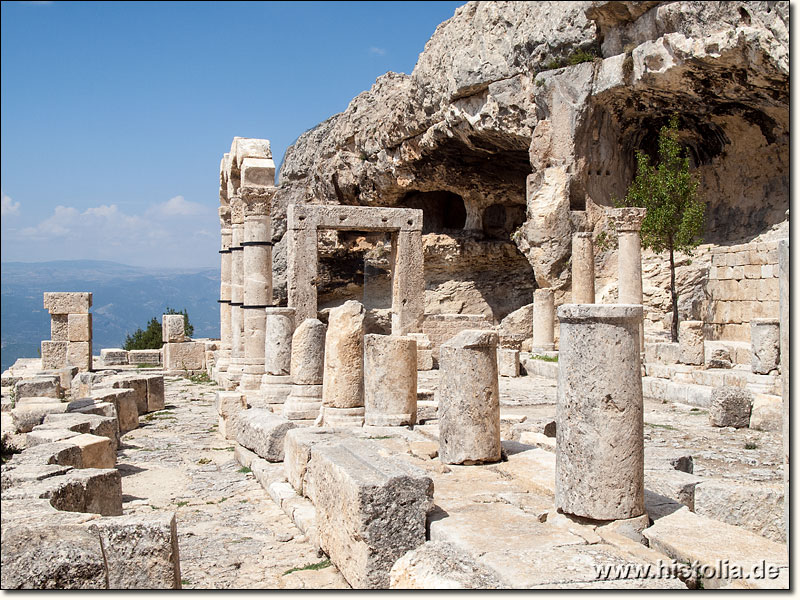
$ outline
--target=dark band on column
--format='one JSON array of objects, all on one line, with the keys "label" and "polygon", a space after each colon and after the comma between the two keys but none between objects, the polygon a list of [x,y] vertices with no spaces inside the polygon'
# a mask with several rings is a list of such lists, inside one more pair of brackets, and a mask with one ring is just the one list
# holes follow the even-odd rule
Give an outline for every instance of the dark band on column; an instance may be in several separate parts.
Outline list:
[{"label": "dark band on column", "polygon": [[242,305],[243,310],[244,309],[265,309],[269,307],[271,305]]},{"label": "dark band on column", "polygon": [[252,246],[273,246],[273,243],[270,241],[246,241],[241,243],[242,248],[243,247]]},{"label": "dark band on column", "polygon": [[221,254],[230,253],[231,251],[231,249],[222,249],[218,251]]}]

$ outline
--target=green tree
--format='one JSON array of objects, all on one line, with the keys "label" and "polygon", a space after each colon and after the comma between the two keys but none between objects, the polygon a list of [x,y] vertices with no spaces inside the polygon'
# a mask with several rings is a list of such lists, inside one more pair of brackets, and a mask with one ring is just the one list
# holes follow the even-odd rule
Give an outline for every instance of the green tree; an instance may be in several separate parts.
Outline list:
[{"label": "green tree", "polygon": [[698,179],[689,169],[689,159],[678,138],[678,117],[673,115],[668,125],[661,128],[658,141],[658,160],[656,165],[651,164],[649,157],[642,152],[636,152],[637,173],[626,194],[624,205],[647,208],[647,213],[641,228],[642,246],[658,253],[668,251],[670,268],[670,287],[672,310],[671,340],[678,341],[678,296],[675,281],[675,251],[690,254],[701,243],[705,217],[705,203],[697,196]]},{"label": "green tree", "polygon": [[[140,327],[133,334],[127,335],[123,347],[126,350],[155,349],[160,349],[162,346],[162,324],[158,318],[152,317],[143,331]],[[185,334],[188,338],[193,335],[194,329],[190,322],[186,309],[179,311],[168,307],[163,314],[184,314]]]}]

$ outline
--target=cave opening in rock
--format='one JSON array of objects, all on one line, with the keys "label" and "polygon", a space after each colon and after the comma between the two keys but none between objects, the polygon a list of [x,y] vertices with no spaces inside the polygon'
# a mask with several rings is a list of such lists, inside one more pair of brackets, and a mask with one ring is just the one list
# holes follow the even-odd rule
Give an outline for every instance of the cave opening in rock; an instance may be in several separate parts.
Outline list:
[{"label": "cave opening in rock", "polygon": [[423,234],[443,232],[449,230],[463,230],[466,223],[467,214],[463,198],[459,195],[449,191],[440,190],[436,191],[410,191],[399,201],[399,206],[416,209],[421,209],[423,213]]},{"label": "cave opening in rock", "polygon": [[492,239],[508,240],[513,232],[524,223],[526,216],[526,207],[522,205],[497,203],[489,206],[483,211],[482,228],[485,236]]}]

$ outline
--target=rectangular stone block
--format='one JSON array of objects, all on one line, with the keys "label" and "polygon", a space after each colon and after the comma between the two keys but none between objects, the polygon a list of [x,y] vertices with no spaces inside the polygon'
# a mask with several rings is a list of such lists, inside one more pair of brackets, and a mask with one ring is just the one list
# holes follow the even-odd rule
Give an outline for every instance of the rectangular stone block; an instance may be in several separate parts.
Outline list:
[{"label": "rectangular stone block", "polygon": [[497,350],[498,370],[499,376],[506,377],[519,377],[520,372],[519,351],[505,348],[500,348]]},{"label": "rectangular stone block", "polygon": [[44,303],[43,307],[52,315],[57,314],[61,315],[72,314],[88,313],[92,305],[92,293],[88,292],[44,292]]},{"label": "rectangular stone block", "polygon": [[51,316],[51,341],[69,341],[68,326],[68,315],[61,315],[55,314]]},{"label": "rectangular stone block", "polygon": [[122,514],[122,500],[121,477],[120,472],[113,468],[106,469],[84,468],[74,469],[63,475],[51,478],[45,481],[46,486],[50,488],[47,495],[51,505],[59,511],[81,512],[97,514],[105,516],[117,516]]},{"label": "rectangular stone block", "polygon": [[185,317],[181,314],[166,314],[162,316],[162,342],[183,342],[186,340],[185,331]]},{"label": "rectangular stone block", "polygon": [[35,429],[39,431],[47,429],[63,428],[76,433],[89,433],[98,436],[102,436],[111,440],[115,453],[118,446],[119,438],[119,429],[118,420],[114,417],[110,417],[91,414],[79,414],[66,412],[62,414],[50,414],[45,417],[43,423]]},{"label": "rectangular stone block", "polygon": [[311,447],[320,444],[337,444],[351,436],[349,431],[343,429],[339,430],[330,428],[296,428],[286,432],[284,444],[284,470],[288,481],[300,496],[308,496],[305,479],[308,463],[310,459]]},{"label": "rectangular stone block", "polygon": [[116,454],[109,438],[86,433],[70,438],[69,442],[75,445],[80,449],[81,457],[81,464],[76,466],[82,468],[113,469],[116,463]]},{"label": "rectangular stone block", "polygon": [[284,458],[284,438],[287,431],[294,428],[296,424],[266,409],[260,408],[253,408],[238,412],[234,420],[234,429],[237,442],[246,448],[253,451],[260,457],[270,462],[282,462]]},{"label": "rectangular stone block", "polygon": [[111,517],[94,521],[89,527],[101,540],[107,567],[108,585],[110,589],[181,589],[180,561],[175,514],[166,512],[146,515]]},{"label": "rectangular stone block", "polygon": [[134,390],[125,388],[121,389],[97,389],[92,391],[91,398],[95,403],[100,402],[109,402],[114,406],[119,423],[120,436],[137,428],[138,428],[138,409],[136,399],[136,394]]},{"label": "rectangular stone block", "polygon": [[694,510],[695,496],[695,488],[704,478],[673,469],[666,469],[664,470],[645,470],[645,487],[651,491],[676,501],[686,506],[691,510]]},{"label": "rectangular stone block", "polygon": [[233,420],[238,413],[247,409],[247,404],[245,396],[239,392],[234,392],[218,391],[215,396],[214,406],[219,417],[219,433],[226,439],[235,439],[236,428],[233,424]]},{"label": "rectangular stone block", "polygon": [[60,378],[56,375],[51,375],[47,376],[40,376],[20,379],[14,386],[15,397],[17,400],[27,397],[36,397],[59,398],[63,397],[63,390],[61,386]]},{"label": "rectangular stone block", "polygon": [[128,352],[120,348],[105,348],[101,350],[100,354],[102,361],[105,366],[126,365],[128,364]]},{"label": "rectangular stone block", "polygon": [[88,313],[86,314],[72,314],[68,315],[68,341],[73,342],[92,342],[92,315]]},{"label": "rectangular stone block", "polygon": [[784,497],[782,484],[750,484],[715,480],[702,482],[696,486],[694,510],[698,515],[702,515],[752,532],[775,542],[785,543],[785,529],[783,521],[783,507]]},{"label": "rectangular stone block", "polygon": [[783,422],[783,405],[781,396],[761,394],[756,394],[754,400],[751,413],[750,424],[750,428],[765,431],[771,431],[778,432],[782,431]]},{"label": "rectangular stone block", "polygon": [[157,375],[154,374],[142,376],[147,382],[147,412],[152,412],[162,410],[165,405],[165,397],[164,380],[162,375]]},{"label": "rectangular stone block", "polygon": [[144,377],[127,375],[116,376],[110,383],[112,388],[127,388],[133,390],[139,416],[148,412],[148,382]]},{"label": "rectangular stone block", "polygon": [[206,367],[204,363],[205,353],[203,342],[187,342],[175,343],[169,342],[164,344],[163,348],[164,362],[164,368],[169,371],[191,371],[202,370]]},{"label": "rectangular stone block", "polygon": [[275,165],[273,159],[263,158],[244,158],[242,162],[240,170],[241,176],[241,185],[264,187],[275,187]]},{"label": "rectangular stone block", "polygon": [[132,350],[128,351],[128,364],[133,365],[152,365],[157,366],[162,364],[161,350],[151,349],[153,350]]},{"label": "rectangular stone block", "polygon": [[320,546],[353,588],[385,589],[389,587],[389,572],[395,561],[409,551],[423,544],[426,536],[426,515],[433,505],[433,481],[421,471],[409,465],[384,456],[374,444],[354,440],[331,446],[323,445],[312,446],[306,481],[316,509],[317,538]]},{"label": "rectangular stone block", "polygon": [[101,400],[96,400],[92,398],[84,398],[68,403],[66,412],[73,413],[96,415],[114,418],[118,424],[117,428],[119,431],[119,422],[116,409],[114,403]]},{"label": "rectangular stone block", "polygon": [[80,341],[75,342],[70,341],[67,348],[67,365],[77,367],[82,371],[91,371],[92,367],[92,341]]},{"label": "rectangular stone block", "polygon": [[417,349],[417,370],[422,371],[429,371],[433,369],[433,349]]},{"label": "rectangular stone block", "polygon": [[41,360],[43,369],[59,369],[66,366],[68,341],[55,341],[45,340],[41,342]]}]

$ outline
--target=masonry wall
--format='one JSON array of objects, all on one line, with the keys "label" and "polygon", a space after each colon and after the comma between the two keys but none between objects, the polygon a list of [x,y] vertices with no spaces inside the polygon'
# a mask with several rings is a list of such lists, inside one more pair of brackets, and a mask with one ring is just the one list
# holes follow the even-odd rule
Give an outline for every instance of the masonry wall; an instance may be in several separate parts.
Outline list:
[{"label": "masonry wall", "polygon": [[438,351],[440,346],[463,330],[470,329],[491,329],[493,326],[491,319],[483,315],[459,314],[437,314],[433,315],[425,315],[425,319],[423,325],[423,333],[427,334],[431,342],[434,360],[438,361]]},{"label": "masonry wall", "polygon": [[779,296],[777,250],[777,241],[772,241],[722,247],[713,250],[706,291],[709,299],[705,330],[706,339],[750,342],[750,320],[758,318],[779,318]]}]

